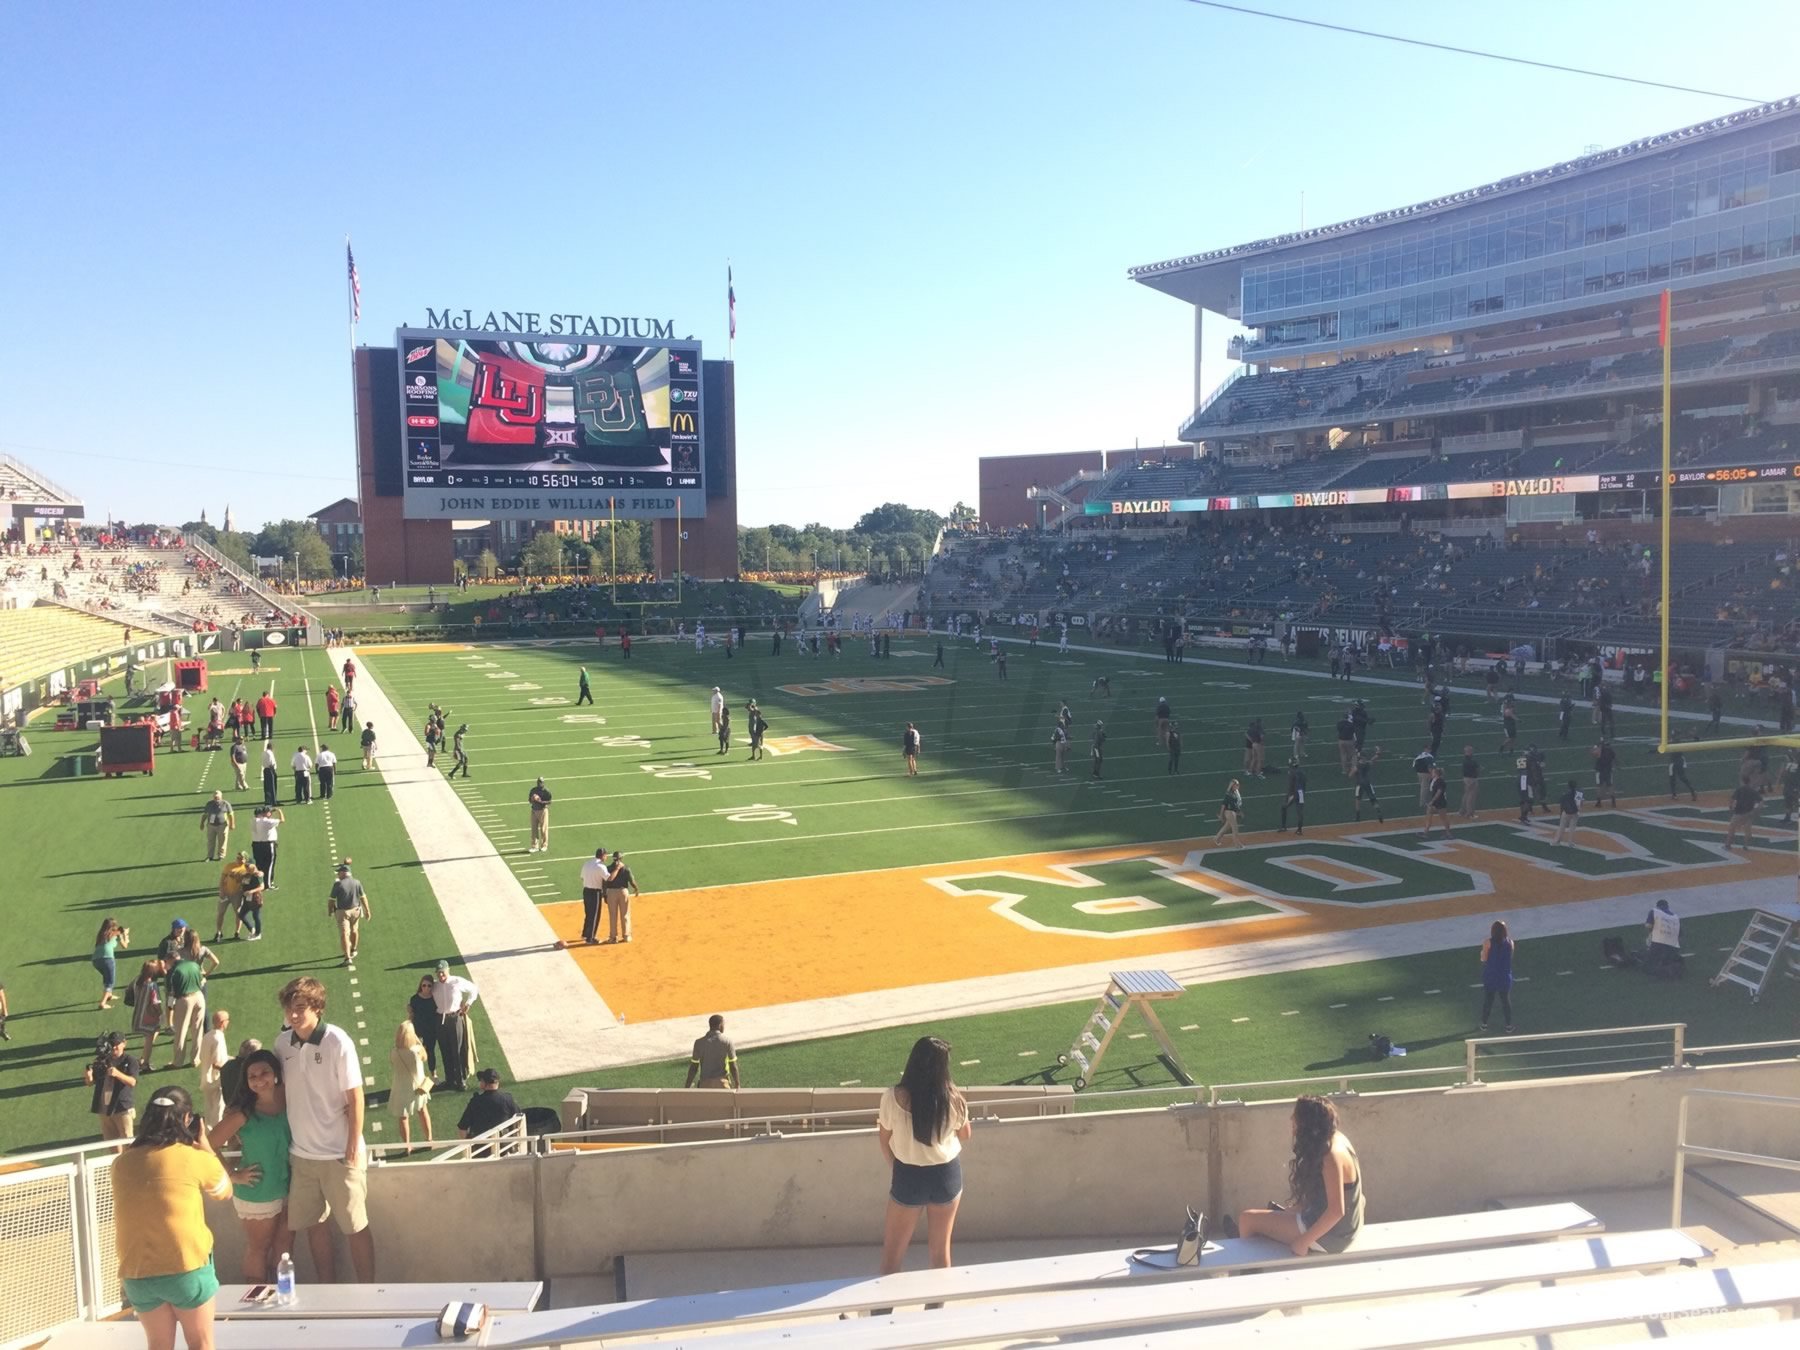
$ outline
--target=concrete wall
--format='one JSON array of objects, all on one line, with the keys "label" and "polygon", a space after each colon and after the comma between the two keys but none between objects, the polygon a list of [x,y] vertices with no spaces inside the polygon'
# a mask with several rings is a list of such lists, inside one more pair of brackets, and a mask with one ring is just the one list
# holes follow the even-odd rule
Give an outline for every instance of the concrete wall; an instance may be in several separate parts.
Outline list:
[{"label": "concrete wall", "polygon": [[[397,1280],[514,1279],[600,1274],[622,1252],[865,1244],[878,1240],[887,1179],[871,1130],[428,1166],[397,1164],[371,1171],[370,1204],[382,1277]],[[1400,1219],[1461,1211],[1508,1197],[1642,1185],[1671,1177],[1679,1099],[1695,1087],[1800,1097],[1800,1062],[1781,1063],[1338,1098],[1338,1111],[1364,1165],[1371,1220]],[[1284,1196],[1290,1148],[1288,1101],[980,1122],[966,1154],[966,1195],[956,1231],[969,1240],[1062,1236],[1135,1239],[1172,1231],[1184,1203],[1217,1215]],[[1689,1138],[1713,1146],[1800,1158],[1800,1111],[1696,1102]],[[239,1235],[227,1206],[212,1211],[221,1272],[236,1270]]]}]

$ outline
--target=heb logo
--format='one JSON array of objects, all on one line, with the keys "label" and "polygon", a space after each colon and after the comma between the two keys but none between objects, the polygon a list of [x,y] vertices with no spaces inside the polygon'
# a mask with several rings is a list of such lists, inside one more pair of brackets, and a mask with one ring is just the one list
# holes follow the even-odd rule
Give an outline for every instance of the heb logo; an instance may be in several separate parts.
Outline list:
[{"label": "heb logo", "polygon": [[1111,502],[1112,514],[1169,513],[1172,508],[1170,500],[1115,501]]},{"label": "heb logo", "polygon": [[404,363],[410,366],[426,359],[432,354],[433,344],[423,344],[408,350]]},{"label": "heb logo", "polygon": [[407,426],[415,428],[434,428],[438,426],[439,420],[435,415],[421,414],[415,414],[407,416]]}]

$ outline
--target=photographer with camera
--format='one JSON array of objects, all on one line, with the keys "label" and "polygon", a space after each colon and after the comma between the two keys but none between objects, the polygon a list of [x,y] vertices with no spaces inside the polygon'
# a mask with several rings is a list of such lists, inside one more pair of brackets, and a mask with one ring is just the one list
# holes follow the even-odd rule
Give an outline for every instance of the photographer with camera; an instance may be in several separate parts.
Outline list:
[{"label": "photographer with camera", "polygon": [[84,1073],[84,1082],[94,1088],[90,1111],[100,1117],[101,1138],[109,1140],[130,1139],[134,1133],[135,1123],[134,1091],[139,1071],[138,1061],[126,1051],[126,1038],[122,1032],[112,1031],[101,1035],[96,1042],[95,1057]]},{"label": "photographer with camera", "polygon": [[209,1350],[213,1345],[214,1300],[219,1286],[213,1263],[213,1238],[204,1213],[204,1199],[225,1200],[233,1195],[233,1185],[193,1109],[189,1094],[178,1086],[165,1086],[155,1091],[133,1144],[117,1156],[112,1172],[118,1264],[126,1303],[133,1309],[151,1347],[174,1347],[178,1330],[191,1350]]}]

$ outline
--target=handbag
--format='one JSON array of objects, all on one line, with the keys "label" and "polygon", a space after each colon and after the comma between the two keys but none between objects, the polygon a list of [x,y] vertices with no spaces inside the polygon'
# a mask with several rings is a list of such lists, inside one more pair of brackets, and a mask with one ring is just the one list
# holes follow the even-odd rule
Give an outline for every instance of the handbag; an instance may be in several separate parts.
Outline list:
[{"label": "handbag", "polygon": [[1206,1245],[1203,1240],[1204,1215],[1187,1206],[1177,1245],[1168,1248],[1140,1249],[1131,1254],[1130,1260],[1141,1265],[1162,1269],[1172,1269],[1199,1265]]}]

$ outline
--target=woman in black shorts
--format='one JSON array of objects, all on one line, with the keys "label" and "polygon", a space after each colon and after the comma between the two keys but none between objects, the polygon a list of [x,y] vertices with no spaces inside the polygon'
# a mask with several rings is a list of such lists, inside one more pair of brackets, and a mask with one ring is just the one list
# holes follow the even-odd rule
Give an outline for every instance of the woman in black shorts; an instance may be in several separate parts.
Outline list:
[{"label": "woman in black shorts", "polygon": [[961,1148],[972,1132],[965,1098],[951,1080],[948,1042],[928,1035],[915,1042],[899,1084],[882,1092],[877,1118],[879,1147],[891,1166],[890,1196],[885,1219],[881,1274],[899,1272],[915,1232],[920,1209],[927,1211],[930,1267],[947,1269],[951,1264],[951,1235],[962,1192]]}]

